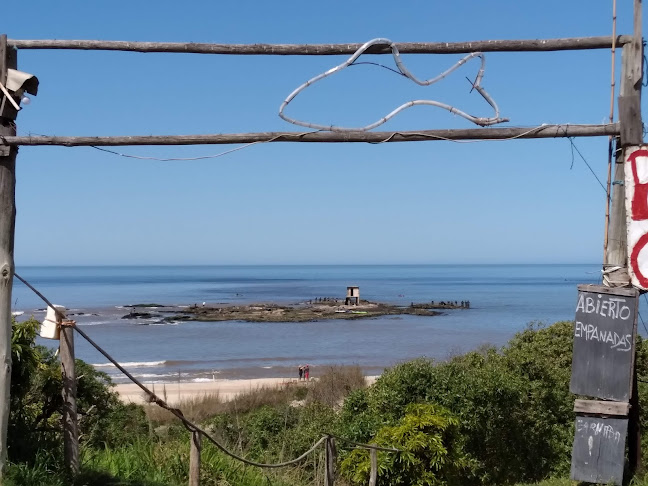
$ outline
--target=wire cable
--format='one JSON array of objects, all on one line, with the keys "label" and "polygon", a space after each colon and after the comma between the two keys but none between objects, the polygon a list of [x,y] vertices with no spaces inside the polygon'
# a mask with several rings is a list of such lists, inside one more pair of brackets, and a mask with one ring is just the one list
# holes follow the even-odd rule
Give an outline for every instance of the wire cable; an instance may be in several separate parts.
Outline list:
[{"label": "wire cable", "polygon": [[[198,432],[204,436],[220,450],[231,457],[249,465],[264,468],[277,468],[297,464],[303,460],[326,440],[332,436],[328,435],[323,436],[316,442],[305,452],[295,459],[279,463],[273,464],[259,463],[242,457],[229,450],[215,439],[204,429],[187,419],[179,408],[172,407],[150,390],[117,362],[117,361],[95,342],[81,329],[75,325],[70,325],[79,334],[93,347],[116,367],[120,371],[143,391],[148,397],[151,402],[170,412],[182,422],[186,429],[192,432]],[[14,276],[29,288],[49,306],[62,319],[66,319],[65,313],[60,310],[56,307],[40,292],[27,281],[14,272]],[[359,446],[364,446],[364,448],[377,448],[377,446],[366,444],[359,444],[353,443]],[[379,450],[389,450],[384,447]],[[390,452],[399,452],[395,449]]]},{"label": "wire cable", "polygon": [[91,148],[123,157],[141,160],[168,161],[192,161],[217,158],[248,147],[255,144],[271,142],[269,141],[257,141],[219,153],[220,154],[182,158],[160,158],[149,156],[139,156],[121,153],[108,149],[96,146],[89,146]]},{"label": "wire cable", "polygon": [[406,75],[396,69],[390,67],[379,63],[367,61],[363,62],[354,62],[349,65],[349,67],[351,67],[361,65],[371,65],[383,68],[401,76],[406,77],[408,77]]},{"label": "wire cable", "polygon": [[[639,312],[640,319],[644,328],[645,332],[646,330],[646,334],[648,337],[648,329],[640,313]],[[643,294],[646,304],[648,304],[648,298],[647,298],[645,293]]]},{"label": "wire cable", "polygon": [[[559,129],[563,128],[565,131],[569,124],[541,124],[515,136],[500,138],[485,139],[465,140],[457,140],[442,136],[418,132],[392,132],[388,137],[383,140],[375,142],[365,142],[369,144],[380,144],[388,142],[394,137],[398,135],[404,137],[408,135],[415,135],[445,141],[456,143],[471,143],[494,142],[508,141],[522,138],[530,134],[541,130],[554,128]],[[213,155],[200,156],[183,158],[165,158],[149,156],[141,156],[123,153],[97,146],[89,146],[92,148],[103,152],[122,157],[144,160],[160,161],[164,162],[171,161],[191,161],[217,158],[248,147],[255,144],[268,143],[272,142],[284,136],[284,133],[268,140],[262,140],[249,143],[237,148]],[[315,130],[297,134],[297,136],[302,136],[311,133],[317,133],[327,130]],[[574,158],[574,148],[572,145],[572,163],[570,169],[573,168]]]},{"label": "wire cable", "polygon": [[[532,128],[525,132],[511,137],[501,138],[470,140],[457,140],[437,135],[415,132],[410,132],[409,135],[413,135],[457,143],[470,143],[489,142],[508,141],[517,139],[525,136],[529,134],[543,129],[555,127],[560,129],[561,125],[548,125],[544,124],[533,128]],[[405,136],[402,132],[394,132],[384,140],[376,142],[366,142],[370,144],[380,144],[388,142],[396,135]]]},{"label": "wire cable", "polygon": [[[448,69],[437,76],[426,80],[418,79],[407,69],[402,61],[396,44],[387,38],[376,38],[365,43],[350,57],[344,62],[310,79],[295,89],[281,104],[279,110],[279,116],[286,121],[293,124],[310,128],[331,131],[368,131],[385,123],[402,111],[417,105],[428,105],[443,109],[460,116],[480,126],[489,126],[510,120],[499,117],[499,109],[495,101],[481,85],[485,69],[485,55],[480,52],[474,52],[465,56]],[[357,59],[371,47],[377,45],[386,45],[390,47],[398,72],[420,86],[428,86],[443,79],[473,58],[481,58],[480,68],[472,85],[472,89],[476,90],[494,110],[494,117],[476,117],[445,103],[433,100],[415,100],[404,103],[382,118],[366,126],[353,128],[330,125],[324,125],[302,121],[286,116],[284,111],[290,102],[300,93],[313,84],[342,70],[355,63]]]},{"label": "wire cable", "polygon": [[[97,146],[89,146],[91,148],[104,152],[123,157],[141,160],[162,161],[162,162],[175,161],[193,161],[218,158],[246,148],[256,144],[270,143],[282,137],[284,135],[278,135],[267,140],[261,140],[245,144],[239,147],[234,148],[217,154],[201,156],[181,158],[162,158],[150,156],[140,156],[122,153],[101,147]],[[297,136],[302,136],[311,133],[316,133],[322,130],[318,130],[314,131],[310,131],[297,134]]]},{"label": "wire cable", "polygon": [[646,332],[648,336],[648,328],[647,328],[643,318],[640,312],[639,311],[639,316],[645,331],[647,331]]},{"label": "wire cable", "polygon": [[[151,402],[165,409],[174,415],[182,422],[186,429],[192,432],[197,431],[203,435],[218,448],[223,452],[236,459],[247,464],[259,467],[268,468],[275,468],[287,466],[300,462],[318,447],[328,437],[324,436],[319,440],[306,452],[293,460],[275,464],[269,464],[259,463],[244,458],[230,451],[217,441],[206,431],[192,422],[185,418],[181,410],[170,406],[144,385],[125,369],[111,356],[90,338],[85,332],[75,325],[72,328],[79,334],[92,346],[107,359],[118,369],[135,384],[146,393]],[[47,298],[24,279],[14,272],[15,276],[39,296],[48,306],[52,308],[61,319],[65,319],[65,314],[54,306]]]},{"label": "wire cable", "polygon": [[567,138],[571,145],[572,149],[572,168],[573,166],[573,151],[575,150],[586,165],[606,194],[606,197],[609,197],[608,193],[606,188],[594,171],[583,155],[575,144],[572,137],[567,137]]}]

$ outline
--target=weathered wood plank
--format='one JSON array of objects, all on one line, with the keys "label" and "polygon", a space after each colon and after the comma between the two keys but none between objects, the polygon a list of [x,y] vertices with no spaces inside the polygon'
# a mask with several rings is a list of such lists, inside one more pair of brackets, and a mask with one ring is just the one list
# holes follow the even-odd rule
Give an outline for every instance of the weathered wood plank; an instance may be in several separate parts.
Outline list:
[{"label": "weathered wood plank", "polygon": [[608,401],[590,400],[576,399],[574,405],[574,412],[581,413],[606,415],[627,416],[630,409],[630,404],[626,402]]},{"label": "weathered wood plank", "polygon": [[[643,63],[644,59],[642,25],[642,0],[634,0],[633,33],[632,45],[633,53],[633,59],[626,83],[631,93],[621,91],[621,96],[630,97],[637,105],[631,110],[627,110],[628,122],[633,128],[624,129],[627,138],[625,142],[630,145],[643,143],[643,125],[640,108],[643,77]],[[641,470],[642,466],[640,409],[637,381],[637,372],[635,368],[633,379],[633,393],[630,401],[631,407],[628,426],[628,460],[630,473],[634,475],[636,471]]]},{"label": "weathered wood plank", "polygon": [[62,413],[64,452],[64,461],[67,468],[73,475],[79,472],[79,453],[78,430],[77,407],[76,399],[77,381],[75,367],[74,332],[74,321],[62,321],[59,345],[63,388],[62,387],[63,408]]},{"label": "weathered wood plank", "polygon": [[619,107],[619,121],[621,125],[621,147],[626,147],[630,145],[640,145],[643,141],[643,127],[640,106],[641,102],[641,98],[643,55],[642,45],[627,44],[623,49],[622,54],[622,68],[620,94],[618,99]]},{"label": "weathered wood plank", "polygon": [[189,486],[200,486],[200,470],[201,460],[202,438],[202,434],[198,431],[193,431],[190,439],[191,443],[190,448],[189,482]]},{"label": "weathered wood plank", "polygon": [[[0,482],[6,466],[7,456],[7,437],[10,408],[11,351],[11,331],[12,327],[11,310],[11,301],[14,266],[15,198],[15,164],[17,151],[14,147],[5,155],[0,156]],[[0,35],[0,50],[3,54],[0,58],[0,79],[6,79],[6,72],[8,68],[15,68],[15,56],[10,61],[6,44],[6,35]],[[16,134],[15,125],[8,120],[0,119],[0,136],[12,136]]]},{"label": "weathered wood plank", "polygon": [[258,142],[366,143],[379,143],[456,140],[494,140],[581,137],[614,136],[619,134],[619,125],[615,123],[600,125],[544,125],[535,127],[448,129],[388,132],[268,132],[220,134],[185,135],[118,136],[90,137],[69,136],[6,136],[0,142],[10,146],[128,146],[151,145],[197,145],[242,144]]},{"label": "weathered wood plank", "polygon": [[326,441],[326,447],[325,456],[326,460],[325,477],[325,486],[334,486],[336,475],[337,453],[335,444],[335,440],[333,437],[329,436]]},{"label": "weathered wood plank", "polygon": [[638,294],[637,290],[632,288],[609,288],[604,286],[589,284],[579,284],[577,287],[579,291],[597,293],[598,293],[627,296],[630,297],[636,297]]},{"label": "weathered wood plank", "polygon": [[627,121],[621,124],[621,140],[628,141],[636,141],[636,143],[627,142],[632,145],[636,145],[640,144],[643,138],[643,125],[636,120],[641,120],[641,114],[640,110],[641,100],[639,93],[633,93],[625,95],[619,96],[618,103],[619,119]]},{"label": "weathered wood plank", "polygon": [[[238,55],[349,55],[354,53],[364,44],[360,43],[328,44],[225,44],[158,42],[109,41],[99,40],[65,40],[51,39],[29,40],[9,39],[10,46],[20,49],[108,50],[113,51],[180,53]],[[612,36],[596,36],[594,37],[510,40],[490,40],[459,42],[408,42],[396,43],[400,52],[410,54],[449,54],[479,52],[559,51],[569,50],[610,49],[612,45]],[[368,50],[367,54],[387,54],[391,52],[387,46],[375,46]],[[617,36],[616,45],[623,45],[632,41],[632,36]]]},{"label": "weathered wood plank", "polygon": [[371,468],[370,473],[369,486],[376,486],[377,482],[377,475],[378,471],[377,460],[377,449],[370,449],[370,462]]}]

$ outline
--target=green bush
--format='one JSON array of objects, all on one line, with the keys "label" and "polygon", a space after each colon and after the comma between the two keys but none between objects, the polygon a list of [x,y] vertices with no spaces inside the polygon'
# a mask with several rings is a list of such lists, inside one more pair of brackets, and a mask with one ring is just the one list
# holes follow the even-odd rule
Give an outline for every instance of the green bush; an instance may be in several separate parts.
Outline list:
[{"label": "green bush", "polygon": [[[432,404],[412,404],[407,407],[406,413],[395,426],[387,426],[380,429],[372,442],[379,446],[400,449],[399,453],[382,451],[377,453],[378,465],[378,478],[381,483],[396,486],[427,486],[464,484],[466,477],[470,475],[471,461],[463,452],[457,429],[459,420],[443,408]],[[370,472],[370,459],[368,450],[355,450],[342,462],[341,469],[342,473],[355,484],[367,484]]]},{"label": "green bush", "polygon": [[[26,462],[33,465],[36,457],[42,458],[46,452],[52,464],[60,462],[62,445],[61,422],[62,399],[61,392],[62,386],[60,362],[51,349],[34,345],[39,323],[33,318],[21,323],[13,323],[12,344],[12,355],[11,410],[9,422],[8,445],[9,459],[14,462]],[[77,379],[77,408],[81,445],[85,447],[112,447],[133,441],[148,432],[148,425],[141,407],[123,404],[112,389],[112,383],[107,374],[97,371],[90,365],[80,360],[75,360]]]},{"label": "green bush", "polygon": [[553,474],[562,473],[568,469],[573,431],[573,397],[568,390],[571,364],[572,326],[571,322],[562,322],[546,328],[535,325],[518,334],[501,351],[489,346],[438,364],[423,358],[404,363],[386,371],[367,392],[356,392],[345,402],[340,418],[339,431],[355,441],[369,442],[384,425],[395,425],[405,414],[410,403],[435,403],[450,410],[459,420],[458,430],[463,438],[466,453],[475,461],[475,477],[469,481],[487,484],[539,480]]}]

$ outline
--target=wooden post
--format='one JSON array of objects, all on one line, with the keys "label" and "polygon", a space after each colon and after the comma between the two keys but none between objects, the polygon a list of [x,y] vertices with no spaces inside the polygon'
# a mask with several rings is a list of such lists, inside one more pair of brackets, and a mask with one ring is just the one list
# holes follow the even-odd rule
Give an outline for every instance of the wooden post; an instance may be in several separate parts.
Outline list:
[{"label": "wooden post", "polygon": [[63,405],[63,409],[62,420],[63,424],[64,458],[65,464],[69,472],[74,475],[79,471],[79,452],[76,395],[77,381],[76,383],[74,344],[74,321],[65,320],[61,322],[60,345],[60,355],[63,387],[62,391]]},{"label": "wooden post", "polygon": [[[11,349],[12,318],[11,313],[11,301],[14,265],[15,197],[15,165],[17,150],[5,148],[0,150],[0,479],[3,475],[7,459],[7,433],[10,408]],[[7,37],[3,33],[0,37],[0,81],[5,84],[7,76],[7,68],[16,68],[16,60],[15,49],[7,48]],[[16,130],[13,120],[5,118],[0,118],[0,136],[15,136]]]},{"label": "wooden post", "polygon": [[326,442],[326,451],[325,458],[326,456],[325,479],[325,486],[334,486],[336,474],[336,468],[337,456],[334,437],[328,436]]},{"label": "wooden post", "polygon": [[200,486],[200,469],[201,457],[200,457],[202,445],[202,434],[198,431],[193,431],[191,436],[190,455],[189,478],[189,486]]},{"label": "wooden post", "polygon": [[[643,127],[641,113],[641,93],[643,77],[643,50],[642,27],[642,0],[634,0],[634,30],[632,42],[623,48],[623,56],[621,80],[621,87],[619,99],[619,120],[621,124],[620,146],[624,149],[631,145],[640,145],[643,141]],[[641,434],[639,417],[640,413],[636,371],[635,367],[633,383],[633,392],[630,400],[631,406],[628,427],[629,468],[632,475],[641,467]],[[623,162],[625,158],[623,149],[621,155]]]},{"label": "wooden post", "polygon": [[614,184],[611,199],[610,221],[608,235],[608,244],[606,250],[604,265],[603,285],[610,287],[630,287],[630,280],[627,267],[627,244],[625,198],[625,189],[623,184],[625,179],[624,160],[623,150],[620,150],[620,145],[617,138],[617,153],[614,171]]},{"label": "wooden post", "polygon": [[377,465],[377,449],[370,449],[370,459],[371,469],[370,473],[369,486],[376,486],[377,482],[377,474],[378,470]]}]

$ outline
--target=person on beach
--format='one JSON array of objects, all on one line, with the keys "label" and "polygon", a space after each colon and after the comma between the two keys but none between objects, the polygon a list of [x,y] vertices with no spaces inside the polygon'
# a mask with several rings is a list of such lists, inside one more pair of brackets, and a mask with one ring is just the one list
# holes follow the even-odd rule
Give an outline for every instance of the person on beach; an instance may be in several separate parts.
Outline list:
[{"label": "person on beach", "polygon": [[306,364],[303,369],[304,373],[304,378],[307,382],[309,379],[309,373],[310,371],[309,364]]},{"label": "person on beach", "polygon": [[302,378],[304,370],[302,366],[299,366],[298,368],[299,378],[300,382],[302,379]]}]

